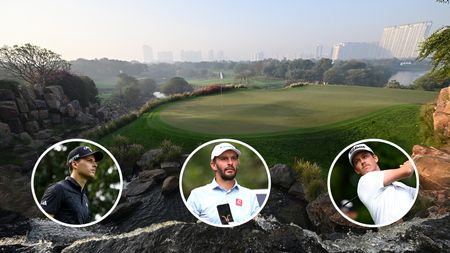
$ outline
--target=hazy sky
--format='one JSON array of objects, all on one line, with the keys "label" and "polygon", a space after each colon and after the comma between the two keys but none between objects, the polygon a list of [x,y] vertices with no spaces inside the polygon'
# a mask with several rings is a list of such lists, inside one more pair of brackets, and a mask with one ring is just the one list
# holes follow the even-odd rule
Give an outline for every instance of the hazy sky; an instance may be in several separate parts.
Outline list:
[{"label": "hazy sky", "polygon": [[106,57],[111,59],[134,60],[143,61],[142,45],[150,45],[155,56],[158,51],[173,51],[175,59],[179,59],[179,50],[201,50],[205,60],[209,50],[222,51],[227,59],[234,60],[248,59],[251,53],[263,50],[265,57],[296,57],[313,55],[317,44],[323,44],[324,53],[329,53],[333,44],[340,42],[377,42],[381,37],[383,28],[388,26],[427,21],[433,21],[432,31],[450,23],[450,4],[439,3],[434,0],[374,0],[368,1],[358,0],[284,0],[164,0],[159,1],[139,0],[122,1],[114,0],[41,1],[7,0],[1,2],[0,29],[1,33],[0,46],[29,43],[44,47],[62,55],[64,59],[71,60],[79,58],[93,59]]}]

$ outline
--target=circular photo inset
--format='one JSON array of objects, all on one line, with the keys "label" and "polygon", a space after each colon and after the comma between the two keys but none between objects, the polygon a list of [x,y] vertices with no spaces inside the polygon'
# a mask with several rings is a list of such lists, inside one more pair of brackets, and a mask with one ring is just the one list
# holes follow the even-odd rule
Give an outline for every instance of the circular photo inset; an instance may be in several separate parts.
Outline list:
[{"label": "circular photo inset", "polygon": [[249,145],[241,141],[230,139],[217,139],[203,144],[194,150],[188,157],[183,165],[180,176],[180,192],[185,205],[196,218],[210,225],[220,227],[232,227],[240,225],[254,218],[266,204],[270,193],[271,183],[267,164],[259,153]]},{"label": "circular photo inset", "polygon": [[366,139],[354,143],[344,148],[333,161],[328,174],[328,192],[334,206],[341,215],[351,222],[366,227],[379,227],[391,224],[399,220],[406,215],[413,205],[418,195],[419,181],[417,170],[412,158],[399,146],[391,142],[380,139]]},{"label": "circular photo inset", "polygon": [[69,139],[57,143],[48,148],[39,158],[33,169],[31,180],[31,188],[34,200],[41,211],[49,218],[59,224],[71,227],[85,227],[98,223],[109,215],[117,205],[121,195],[123,182],[122,175],[119,165],[113,156],[106,148],[95,142],[83,139]]}]

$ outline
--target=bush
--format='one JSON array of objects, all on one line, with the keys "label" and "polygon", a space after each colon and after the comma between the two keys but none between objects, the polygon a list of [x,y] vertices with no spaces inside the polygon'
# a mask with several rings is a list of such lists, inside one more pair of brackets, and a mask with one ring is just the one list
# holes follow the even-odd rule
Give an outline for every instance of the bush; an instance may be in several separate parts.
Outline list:
[{"label": "bush", "polygon": [[98,91],[95,84],[93,80],[88,77],[84,76],[77,76],[65,71],[60,71],[53,76],[47,84],[47,86],[52,85],[57,85],[62,87],[65,94],[72,100],[78,100],[83,107],[88,106],[89,102],[94,103],[98,103]]},{"label": "bush", "polygon": [[435,131],[434,126],[433,114],[436,106],[434,103],[427,103],[429,104],[422,105],[420,110],[419,119],[419,132],[418,134],[421,144],[428,146],[440,147],[445,144],[447,139],[444,135],[442,131]]},{"label": "bush", "polygon": [[311,163],[311,162],[300,159],[295,161],[293,168],[296,172],[299,180],[303,185],[305,193],[306,200],[311,201],[318,197],[322,193],[326,191],[326,185],[325,181],[322,177],[321,173],[321,169],[319,165],[315,163]]},{"label": "bush", "polygon": [[129,141],[128,138],[120,135],[116,135],[118,136],[113,136],[111,145],[109,148],[110,152],[113,154],[117,161],[120,165],[124,177],[129,178],[133,175],[133,169],[134,165],[144,152],[144,147],[139,144],[135,144]]},{"label": "bush", "polygon": [[184,79],[180,77],[173,77],[167,82],[161,86],[161,92],[162,92],[167,95],[177,94],[178,93],[191,92],[193,89],[192,85],[191,85]]},{"label": "bush", "polygon": [[173,144],[170,140],[163,140],[160,146],[161,150],[162,150],[161,154],[158,158],[159,163],[173,161],[177,161],[181,158],[182,148],[178,146]]}]

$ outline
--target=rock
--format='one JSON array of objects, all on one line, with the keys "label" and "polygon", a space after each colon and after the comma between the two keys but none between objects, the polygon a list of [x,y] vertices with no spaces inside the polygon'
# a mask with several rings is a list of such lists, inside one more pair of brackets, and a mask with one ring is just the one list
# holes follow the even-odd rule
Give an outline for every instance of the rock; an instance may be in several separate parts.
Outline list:
[{"label": "rock", "polygon": [[0,209],[0,238],[5,237],[10,237],[14,235],[25,235],[30,230],[30,226],[28,222],[28,219],[24,217],[24,216],[16,212]]},{"label": "rock", "polygon": [[181,169],[180,166],[180,164],[176,162],[164,162],[160,164],[161,169],[165,170],[168,175],[178,175]]},{"label": "rock", "polygon": [[450,107],[449,92],[448,87],[446,88],[441,89],[440,93],[437,99],[435,112],[433,114],[433,118],[434,130],[437,131],[442,131],[445,136],[449,137],[450,135]]},{"label": "rock", "polygon": [[275,223],[276,229],[265,230],[258,225],[255,221],[250,221],[244,225],[228,229],[214,227],[203,223],[188,223],[171,221],[160,224],[155,224],[138,231],[117,236],[105,237],[100,239],[94,238],[71,246],[64,249],[64,253],[79,252],[120,252],[124,253],[131,252],[142,252],[146,251],[159,252],[319,252],[326,252],[314,237],[299,227]]},{"label": "rock", "polygon": [[83,124],[90,125],[94,125],[96,121],[95,122],[95,118],[92,115],[88,114],[87,114],[80,112],[76,118],[77,121]]},{"label": "rock", "polygon": [[36,95],[31,85],[20,85],[19,88],[19,92],[22,96],[27,102],[30,102],[36,99]]},{"label": "rock", "polygon": [[111,214],[104,219],[101,223],[103,224],[107,224],[112,222],[126,219],[130,217],[133,213],[142,203],[141,201],[138,201],[134,202],[129,202],[119,203]]},{"label": "rock", "polygon": [[292,185],[289,189],[288,194],[293,197],[297,198],[301,200],[306,201],[302,184],[300,182],[296,181],[296,182],[292,184]]},{"label": "rock", "polygon": [[6,147],[10,145],[13,138],[9,125],[4,123],[0,122],[0,147]]},{"label": "rock", "polygon": [[161,169],[157,169],[153,170],[147,170],[140,172],[138,177],[139,177],[140,180],[145,181],[152,179],[156,181],[156,182],[160,182],[166,178],[166,171]]},{"label": "rock", "polygon": [[21,122],[25,122],[29,121],[28,113],[20,113],[19,118]]},{"label": "rock", "polygon": [[37,132],[38,130],[39,132],[39,125],[37,121],[29,121],[25,123],[25,129],[28,133],[32,134]]},{"label": "rock", "polygon": [[12,90],[6,89],[0,89],[0,97],[1,101],[13,101],[15,98],[14,92]]},{"label": "rock", "polygon": [[39,119],[42,120],[48,119],[49,115],[48,110],[40,110],[38,111],[39,115]]},{"label": "rock", "polygon": [[33,140],[31,136],[27,132],[23,132],[18,135],[18,136],[21,141],[25,143],[29,143]]},{"label": "rock", "polygon": [[12,132],[15,133],[20,133],[24,131],[23,126],[19,118],[10,118],[12,119],[8,119],[6,122],[9,126]]},{"label": "rock", "polygon": [[59,111],[59,108],[61,104],[60,100],[58,100],[56,96],[52,94],[44,94],[44,98],[48,106],[48,109],[51,111],[56,112],[54,111]]},{"label": "rock", "polygon": [[68,116],[73,118],[77,116],[78,112],[77,112],[72,104],[68,104],[66,107],[66,112]]},{"label": "rock", "polygon": [[286,165],[282,164],[276,164],[269,170],[272,181],[272,184],[274,184],[282,187],[286,189],[289,189],[292,184],[296,181],[296,178],[294,173],[292,169]]},{"label": "rock", "polygon": [[336,210],[331,201],[328,193],[323,193],[316,199],[307,205],[306,211],[313,225],[318,232],[322,234],[329,234],[337,232],[346,232],[350,230],[357,233],[364,233],[367,229],[356,225],[350,222],[346,219]]},{"label": "rock", "polygon": [[142,181],[138,178],[136,178],[130,182],[127,186],[125,190],[123,191],[125,196],[134,196],[142,194],[150,190],[156,183],[153,179],[145,180],[147,181]]},{"label": "rock", "polygon": [[164,181],[162,187],[162,193],[163,195],[167,195],[173,192],[177,189],[178,189],[179,183],[179,178],[175,176],[168,176]]},{"label": "rock", "polygon": [[29,112],[28,104],[27,104],[25,100],[20,98],[16,98],[16,103],[18,108],[20,112],[25,113]]},{"label": "rock", "polygon": [[450,151],[443,149],[438,149],[431,147],[419,146],[421,145],[415,145],[413,148],[413,152],[412,157],[416,165],[419,174],[420,186],[420,190],[450,190]]},{"label": "rock", "polygon": [[54,131],[50,129],[46,129],[33,133],[33,136],[37,139],[45,140],[50,138],[50,137],[54,135]]},{"label": "rock", "polygon": [[12,118],[18,118],[19,116],[19,111],[15,102],[13,101],[0,101],[0,119],[4,122],[5,122]]},{"label": "rock", "polygon": [[46,100],[40,100],[36,99],[35,101],[34,99],[34,104],[35,104],[37,109],[40,110],[47,109],[47,105],[45,101]]},{"label": "rock", "polygon": [[41,120],[41,125],[42,123],[43,128],[49,129],[52,128],[52,123],[50,119],[43,119],[45,120]]},{"label": "rock", "polygon": [[144,153],[141,157],[136,163],[137,166],[139,170],[146,170],[153,169],[159,162],[159,158],[162,154],[162,150],[160,149],[153,149]]},{"label": "rock", "polygon": [[59,113],[52,113],[51,112],[50,117],[52,124],[60,124],[61,122],[61,117]]},{"label": "rock", "polygon": [[38,120],[39,118],[39,111],[37,110],[34,110],[30,111],[28,115],[29,115],[29,119],[32,120]]},{"label": "rock", "polygon": [[61,86],[57,85],[52,85],[54,86],[46,86],[44,89],[44,94],[52,94],[57,100],[62,101],[65,95],[64,96],[64,92]]},{"label": "rock", "polygon": [[306,210],[307,202],[305,201],[290,197],[287,193],[285,189],[275,185],[272,185],[271,191],[267,203],[260,213],[266,216],[271,216],[276,217],[277,220],[283,223],[293,223],[304,228],[312,228],[311,222],[309,220]]}]

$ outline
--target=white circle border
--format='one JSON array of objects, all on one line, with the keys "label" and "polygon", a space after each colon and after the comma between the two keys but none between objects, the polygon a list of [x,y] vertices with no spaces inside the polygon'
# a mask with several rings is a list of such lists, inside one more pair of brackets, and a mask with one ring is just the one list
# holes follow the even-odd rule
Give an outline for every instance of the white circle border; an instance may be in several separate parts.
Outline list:
[{"label": "white circle border", "polygon": [[[198,220],[214,227],[231,228],[242,225],[255,218],[262,210],[265,206],[270,196],[271,190],[271,178],[269,170],[267,164],[264,159],[257,150],[248,144],[239,140],[226,138],[216,139],[206,142],[199,146],[193,151],[190,154],[186,159],[184,163],[180,172],[179,185],[179,189],[181,197],[185,206],[193,216],[197,218]],[[190,159],[201,149],[208,145],[215,143],[219,143],[220,142],[232,142],[237,143],[244,146],[254,152],[262,162],[264,167],[265,167],[268,180],[268,189],[267,187],[268,192],[263,203],[259,208],[259,210],[257,213],[246,220],[237,224],[229,225],[218,224],[212,223],[201,218],[193,212],[191,210],[188,206],[182,188],[182,180],[186,166]]]},{"label": "white circle border", "polygon": [[327,185],[329,197],[334,207],[344,218],[353,223],[362,227],[377,228],[393,224],[399,220],[395,220],[391,222],[382,224],[367,224],[356,221],[352,219],[343,213],[337,205],[334,200],[331,193],[331,187],[330,185],[332,170],[334,168],[335,164],[345,151],[346,151],[353,146],[361,143],[374,142],[379,142],[383,143],[388,144],[396,148],[404,154],[408,159],[411,163],[415,172],[416,182],[416,192],[413,200],[409,208],[399,219],[403,218],[411,209],[415,203],[417,199],[419,191],[419,177],[417,168],[413,160],[409,154],[402,148],[396,144],[387,140],[374,138],[366,139],[357,141],[345,147],[335,158],[333,162],[330,167],[327,180]]},{"label": "white circle border", "polygon": [[[51,146],[45,151],[41,155],[35,164],[32,172],[31,181],[31,189],[33,198],[39,209],[44,215],[53,221],[61,225],[68,227],[74,227],[78,228],[91,226],[100,222],[112,213],[118,204],[122,194],[123,186],[123,179],[121,170],[119,164],[111,152],[101,145],[93,141],[85,139],[77,138],[73,138],[71,139],[67,139],[56,143]],[[34,186],[34,179],[36,170],[41,161],[47,153],[54,149],[57,146],[66,143],[70,142],[83,142],[91,144],[100,148],[106,153],[110,156],[117,168],[119,173],[120,182],[120,186],[119,193],[116,200],[114,204],[106,214],[102,216],[99,220],[95,220],[89,223],[81,224],[70,224],[62,222],[49,215],[42,207],[36,197]]]}]

